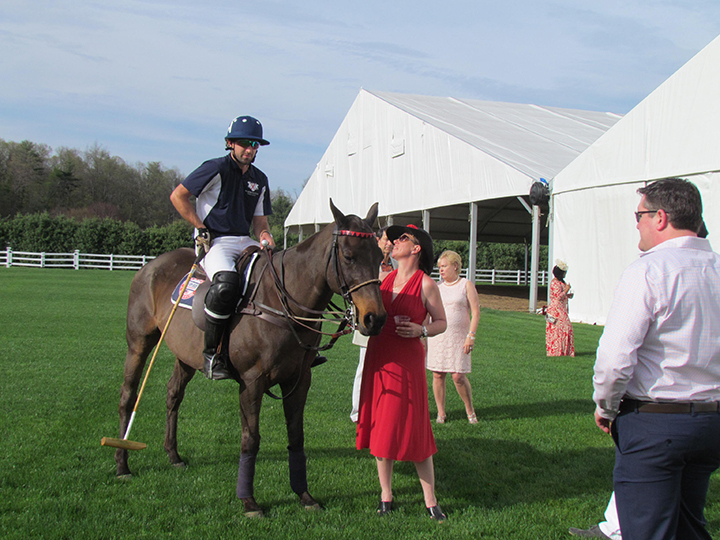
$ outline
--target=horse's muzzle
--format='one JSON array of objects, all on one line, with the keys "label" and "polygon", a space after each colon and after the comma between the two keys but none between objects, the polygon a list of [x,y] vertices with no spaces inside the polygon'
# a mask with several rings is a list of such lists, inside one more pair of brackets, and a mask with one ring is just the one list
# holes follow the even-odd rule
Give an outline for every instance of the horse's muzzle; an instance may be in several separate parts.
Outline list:
[{"label": "horse's muzzle", "polygon": [[387,313],[384,312],[380,314],[372,312],[366,313],[362,318],[359,329],[362,335],[371,336],[378,335],[385,323],[387,318]]}]

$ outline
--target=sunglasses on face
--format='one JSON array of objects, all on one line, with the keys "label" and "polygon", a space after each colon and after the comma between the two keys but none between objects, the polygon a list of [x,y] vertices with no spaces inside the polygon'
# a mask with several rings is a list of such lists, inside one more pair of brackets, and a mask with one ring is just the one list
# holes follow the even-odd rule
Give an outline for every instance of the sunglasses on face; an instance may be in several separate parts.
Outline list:
[{"label": "sunglasses on face", "polygon": [[417,245],[417,243],[414,238],[410,235],[406,233],[405,233],[396,239],[396,243],[397,242],[401,243],[407,241],[411,241],[412,243]]},{"label": "sunglasses on face", "polygon": [[234,141],[237,144],[245,148],[250,147],[254,148],[258,148],[260,142],[246,139],[239,139]]}]

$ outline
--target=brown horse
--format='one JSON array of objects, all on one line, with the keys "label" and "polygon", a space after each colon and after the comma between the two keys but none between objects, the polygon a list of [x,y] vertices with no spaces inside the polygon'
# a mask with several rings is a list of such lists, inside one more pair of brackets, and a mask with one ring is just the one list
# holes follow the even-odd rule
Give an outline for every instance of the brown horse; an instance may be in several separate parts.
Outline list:
[{"label": "brown horse", "polygon": [[[326,309],[333,295],[343,293],[354,305],[358,330],[365,335],[378,335],[386,319],[377,278],[381,257],[372,229],[377,216],[377,202],[372,206],[364,220],[354,215],[345,216],[330,202],[335,221],[300,244],[283,252],[273,254],[272,263],[275,272],[269,271],[268,259],[263,253],[249,280],[248,295],[252,294],[254,305],[276,314],[274,323],[249,314],[235,316],[230,324],[229,339],[225,341],[240,389],[239,394],[242,430],[240,466],[237,493],[244,505],[246,515],[263,515],[254,498],[253,485],[255,461],[259,448],[259,418],[263,394],[276,384],[280,384],[287,427],[291,487],[306,508],[320,508],[307,489],[303,423],[304,408],[311,381],[310,366],[321,338],[317,313]],[[157,343],[172,309],[170,298],[174,287],[190,268],[195,257],[191,249],[185,248],[161,255],[141,269],[132,282],[129,299],[126,336],[128,345],[119,410],[121,438],[125,432],[137,397],[138,386],[148,355]],[[194,325],[189,309],[177,311],[166,332],[165,341],[176,357],[174,370],[167,386],[167,415],[164,447],[173,465],[183,467],[184,463],[177,451],[177,417],[187,384],[203,365],[203,332]],[[115,454],[118,476],[130,475],[127,450],[118,449]],[[310,318],[311,322],[298,321],[293,316]],[[292,311],[293,319],[277,316]]]}]

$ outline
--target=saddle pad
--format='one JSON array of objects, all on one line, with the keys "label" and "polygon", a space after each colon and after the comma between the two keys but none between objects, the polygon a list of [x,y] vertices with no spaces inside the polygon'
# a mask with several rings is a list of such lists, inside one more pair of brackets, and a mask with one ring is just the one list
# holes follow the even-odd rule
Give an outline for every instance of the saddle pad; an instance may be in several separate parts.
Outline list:
[{"label": "saddle pad", "polygon": [[[188,309],[192,309],[192,304],[195,293],[197,289],[205,280],[192,277],[180,301],[179,306]],[[182,286],[186,280],[189,273],[189,271],[176,286],[171,296],[171,300],[173,304],[177,301]]]},{"label": "saddle pad", "polygon": [[[182,307],[188,309],[192,309],[193,301],[197,288],[206,280],[193,277],[190,281],[187,288],[180,301],[179,307]],[[254,265],[258,257],[258,253],[252,253],[251,258],[244,272],[244,287],[242,292],[241,301],[247,290],[249,279]],[[189,271],[179,282],[176,286],[171,296],[171,301],[173,304],[176,302],[183,285],[189,273]]]}]

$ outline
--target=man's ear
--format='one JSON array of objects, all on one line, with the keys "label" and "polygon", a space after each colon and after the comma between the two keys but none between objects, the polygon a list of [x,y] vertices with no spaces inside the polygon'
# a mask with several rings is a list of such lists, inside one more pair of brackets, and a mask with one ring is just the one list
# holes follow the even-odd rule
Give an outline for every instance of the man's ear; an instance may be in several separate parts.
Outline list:
[{"label": "man's ear", "polygon": [[657,229],[659,231],[665,230],[670,224],[669,219],[667,213],[662,209],[658,209],[657,214],[658,218]]}]

